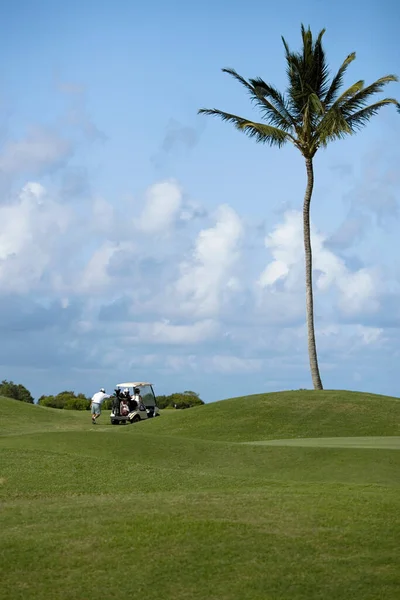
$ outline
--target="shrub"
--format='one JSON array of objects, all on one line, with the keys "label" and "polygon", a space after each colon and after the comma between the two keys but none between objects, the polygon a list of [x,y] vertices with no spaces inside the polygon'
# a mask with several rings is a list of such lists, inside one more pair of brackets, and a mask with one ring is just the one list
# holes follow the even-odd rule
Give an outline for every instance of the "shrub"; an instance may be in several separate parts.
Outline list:
[{"label": "shrub", "polygon": [[46,396],[42,395],[38,400],[38,404],[45,407],[55,407],[54,404],[54,396],[50,395],[51,396]]},{"label": "shrub", "polygon": [[67,410],[81,410],[79,411],[89,410],[90,406],[90,400],[89,400],[85,398],[74,397],[70,397],[66,402],[64,408]]},{"label": "shrub", "polygon": [[161,395],[157,396],[157,405],[160,409],[173,408],[181,409],[188,408],[199,405],[203,405],[204,403],[200,398],[198,394],[192,391],[186,391],[182,393],[174,393],[170,395]]},{"label": "shrub", "polygon": [[59,409],[74,410],[89,410],[90,406],[90,401],[84,394],[80,393],[76,395],[73,391],[63,391],[55,396],[51,395],[47,396],[41,396],[37,402],[42,406],[50,407]]}]

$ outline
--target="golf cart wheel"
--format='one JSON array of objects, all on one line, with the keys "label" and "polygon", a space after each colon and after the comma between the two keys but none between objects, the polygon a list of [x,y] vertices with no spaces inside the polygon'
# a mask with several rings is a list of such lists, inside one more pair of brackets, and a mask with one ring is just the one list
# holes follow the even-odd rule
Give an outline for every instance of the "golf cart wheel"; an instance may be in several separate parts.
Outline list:
[{"label": "golf cart wheel", "polygon": [[141,421],[141,419],[139,415],[135,415],[132,420],[132,423],[136,423]]},{"label": "golf cart wheel", "polygon": [[111,419],[111,424],[114,425],[118,425],[119,423],[119,421],[114,419]]}]

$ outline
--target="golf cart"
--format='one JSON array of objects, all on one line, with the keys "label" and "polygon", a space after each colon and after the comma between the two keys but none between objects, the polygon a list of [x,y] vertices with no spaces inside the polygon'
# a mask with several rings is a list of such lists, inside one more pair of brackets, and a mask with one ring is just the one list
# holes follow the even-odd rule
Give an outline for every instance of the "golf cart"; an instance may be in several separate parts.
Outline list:
[{"label": "golf cart", "polygon": [[125,383],[117,384],[111,410],[110,419],[112,425],[134,423],[161,415],[156,404],[156,399],[153,388],[151,383],[145,382],[129,382]]}]

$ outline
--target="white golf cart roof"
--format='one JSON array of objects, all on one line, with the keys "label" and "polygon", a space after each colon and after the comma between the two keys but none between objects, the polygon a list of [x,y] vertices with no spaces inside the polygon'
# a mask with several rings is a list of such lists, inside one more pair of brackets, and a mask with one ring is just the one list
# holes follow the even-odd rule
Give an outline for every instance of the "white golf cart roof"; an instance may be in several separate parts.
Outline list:
[{"label": "white golf cart roof", "polygon": [[123,383],[117,384],[116,388],[123,388],[136,387],[140,387],[151,386],[152,384],[148,382],[126,382],[128,383]]}]

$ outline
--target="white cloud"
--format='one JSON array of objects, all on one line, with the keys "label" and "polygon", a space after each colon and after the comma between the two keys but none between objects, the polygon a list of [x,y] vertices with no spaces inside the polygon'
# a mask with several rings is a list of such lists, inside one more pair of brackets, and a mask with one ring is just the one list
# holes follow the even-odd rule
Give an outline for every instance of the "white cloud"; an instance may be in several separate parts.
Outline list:
[{"label": "white cloud", "polygon": [[[94,328],[89,314],[89,321],[80,321],[75,329],[74,350],[83,354],[95,364],[116,370],[139,369],[151,369],[151,372],[158,371],[178,371],[182,368],[189,368],[194,369],[200,365],[199,357],[190,354],[186,351],[191,348],[197,348],[206,342],[218,338],[220,331],[219,324],[211,320],[206,320],[185,324],[172,324],[167,321],[114,323],[110,324],[96,322]],[[185,347],[185,354],[171,354],[169,348],[179,348],[178,353]],[[99,336],[108,343],[98,343]]]},{"label": "white cloud", "polygon": [[[317,343],[318,349],[323,352],[328,352],[335,356],[341,360],[346,356],[357,354],[367,348],[377,350],[383,346],[387,341],[382,328],[357,324],[353,324],[339,325],[335,323],[331,323],[316,329]],[[304,339],[306,339],[305,325],[302,331]]]},{"label": "white cloud", "polygon": [[[127,206],[122,225],[116,212],[122,209],[99,197],[82,205],[60,202],[37,181],[26,184],[12,204],[0,206],[0,289],[4,297],[8,292],[54,300],[59,310],[52,318],[60,324],[60,355],[53,358],[62,362],[65,352],[73,364],[84,370],[109,369],[112,382],[132,371],[151,377],[186,377],[186,389],[204,373],[238,382],[243,375],[249,383],[280,380],[279,387],[308,384],[304,286],[304,264],[301,214],[290,210],[265,239],[272,258],[259,279],[258,296],[254,295],[254,274],[259,267],[263,252],[257,244],[246,245],[246,228],[240,216],[228,205],[221,205],[210,218],[211,222],[199,232],[191,215],[179,226],[186,203],[180,190],[161,217],[156,210],[158,200],[174,190],[168,185],[151,191],[148,216],[154,215],[153,230],[135,229],[130,236],[129,223],[134,223],[135,206]],[[375,286],[376,278],[373,269],[351,270],[342,259],[329,249],[322,233],[313,231],[316,296],[318,300],[316,316],[317,344],[323,373],[335,373],[344,362],[352,365],[352,372],[365,373],[367,361],[380,359],[380,349],[388,349],[387,331],[362,317],[361,313],[377,301]],[[351,325],[344,325],[328,290],[334,290],[343,311],[352,310]],[[174,235],[157,236],[157,243],[149,245],[145,242],[162,230]],[[36,318],[47,322],[44,307]],[[304,378],[298,384],[297,374]]]},{"label": "white cloud", "polygon": [[218,331],[219,327],[215,321],[209,319],[185,325],[172,325],[169,321],[153,323],[148,329],[145,325],[142,329],[142,340],[146,341],[148,333],[153,342],[172,344],[194,344],[203,342],[214,337]]},{"label": "white cloud", "polygon": [[190,345],[201,343],[214,338],[219,334],[219,323],[210,319],[201,320],[186,324],[177,324],[171,323],[167,318],[163,320],[148,322],[126,322],[119,324],[112,323],[113,331],[119,336],[124,345],[137,344],[137,343],[155,345],[153,344]]},{"label": "white cloud", "polygon": [[81,277],[79,277],[80,282],[79,289],[84,292],[94,293],[106,289],[111,286],[112,280],[108,267],[111,259],[117,250],[117,247],[113,242],[105,241],[96,249],[87,264]]},{"label": "white cloud", "polygon": [[139,220],[139,226],[142,231],[148,234],[161,234],[167,232],[175,222],[182,204],[182,191],[177,182],[173,180],[169,180],[152,185],[147,191],[145,203],[142,213]]},{"label": "white cloud", "polygon": [[66,160],[72,152],[72,144],[67,140],[62,138],[55,132],[51,130],[37,127],[38,128],[32,128],[25,138],[19,140],[6,142],[0,155],[0,171],[8,175],[13,175],[19,173],[25,172],[36,174],[42,173],[43,171],[57,166]]},{"label": "white cloud", "polygon": [[350,205],[350,210],[365,211],[376,215],[378,224],[383,225],[388,222],[393,224],[394,218],[398,216],[398,187],[400,180],[399,172],[397,167],[398,163],[398,158],[392,151],[388,154],[386,151],[387,145],[386,139],[364,155],[360,171],[353,188],[345,195],[345,199]]},{"label": "white cloud", "polygon": [[103,198],[99,197],[94,199],[92,206],[92,213],[91,217],[90,228],[97,232],[102,234],[105,236],[110,235],[116,225],[115,220],[115,212],[113,206]]},{"label": "white cloud", "polygon": [[240,256],[240,244],[244,231],[243,225],[237,213],[228,205],[221,205],[216,212],[216,226],[202,230],[198,235],[192,255],[189,259],[180,263],[180,276],[175,285],[175,290],[181,300],[183,308],[189,312],[211,316],[217,314],[225,297],[238,287],[238,280],[235,276],[234,270]]},{"label": "white cloud", "polygon": [[254,358],[243,358],[229,354],[213,355],[208,356],[192,354],[178,355],[169,354],[162,358],[165,371],[180,372],[189,370],[193,372],[211,373],[225,375],[229,374],[236,375],[241,375],[260,372],[265,365],[265,360]]},{"label": "white cloud", "polygon": [[68,208],[59,204],[50,198],[41,184],[34,182],[30,182],[25,185],[14,203],[0,206],[0,288],[4,293],[17,292],[26,293],[37,286],[46,270],[53,262],[53,249],[57,244],[59,237],[67,231],[71,221],[71,214]]},{"label": "white cloud", "polygon": [[183,204],[182,208],[179,215],[179,220],[184,222],[188,222],[194,219],[199,218],[205,217],[207,213],[203,206],[198,202],[194,200],[187,200]]},{"label": "white cloud", "polygon": [[[343,260],[326,247],[326,237],[312,228],[311,232],[315,286],[318,291],[324,292],[334,287],[339,293],[339,305],[343,312],[350,314],[356,314],[363,311],[375,311],[379,306],[377,295],[377,274],[371,269],[364,268],[353,272],[347,267]],[[279,280],[283,281],[284,289],[288,291],[301,290],[300,286],[304,286],[304,252],[303,245],[302,212],[293,210],[284,213],[284,221],[275,228],[273,232],[266,237],[265,244],[272,254],[273,260],[262,273],[258,281],[259,285],[263,288],[273,288]]]},{"label": "white cloud", "polygon": [[379,344],[384,341],[383,330],[382,328],[373,327],[369,327],[361,325],[357,325],[357,333],[360,337],[362,342],[366,345]]},{"label": "white cloud", "polygon": [[379,308],[379,302],[377,294],[379,288],[378,277],[371,269],[361,269],[353,273],[348,272],[345,268],[341,268],[337,280],[337,285],[341,293],[340,306],[344,313],[353,315],[364,311],[373,312]]},{"label": "white cloud", "polygon": [[303,245],[302,230],[301,213],[293,210],[284,213],[284,222],[276,227],[272,233],[268,234],[265,240],[265,244],[270,250],[274,260],[265,268],[259,279],[259,284],[263,287],[273,286],[280,279],[286,279],[286,289],[293,287],[292,272],[292,268],[300,264],[303,256]]},{"label": "white cloud", "polygon": [[231,373],[236,374],[245,374],[258,372],[263,368],[264,362],[262,359],[252,358],[245,358],[229,355],[216,355],[209,358],[206,362],[207,364],[206,369],[220,373],[229,374]]},{"label": "white cloud", "polygon": [[181,373],[185,371],[194,371],[200,367],[198,358],[196,355],[188,354],[183,355],[167,355],[163,358],[163,362],[164,370],[167,372]]}]

